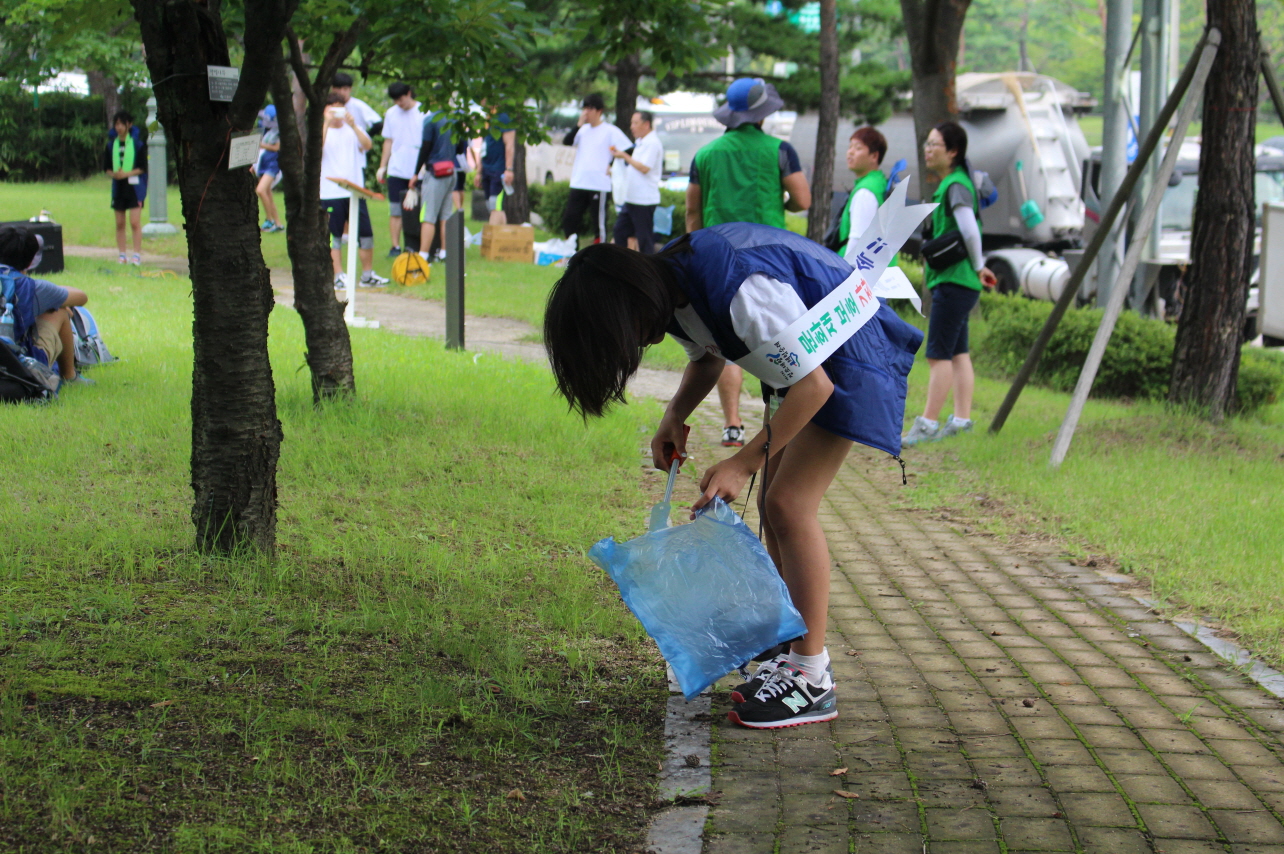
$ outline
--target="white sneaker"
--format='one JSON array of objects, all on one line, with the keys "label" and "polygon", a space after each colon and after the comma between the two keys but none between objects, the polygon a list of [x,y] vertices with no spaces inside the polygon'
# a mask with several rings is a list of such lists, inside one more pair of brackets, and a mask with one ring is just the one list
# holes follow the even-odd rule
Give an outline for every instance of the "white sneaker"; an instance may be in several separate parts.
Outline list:
[{"label": "white sneaker", "polygon": [[371,270],[363,272],[359,284],[364,287],[380,287],[388,284],[389,279],[383,277]]},{"label": "white sneaker", "polygon": [[930,421],[922,416],[916,416],[910,431],[902,439],[902,446],[909,447],[922,442],[935,441],[941,438],[941,429],[939,423]]},{"label": "white sneaker", "polygon": [[973,429],[974,423],[972,419],[960,419],[952,415],[940,428],[937,438],[942,439],[947,438],[962,433],[969,432]]},{"label": "white sneaker", "polygon": [[347,285],[347,278],[346,273],[340,273],[335,275],[334,284],[335,289],[338,290],[346,289]]}]

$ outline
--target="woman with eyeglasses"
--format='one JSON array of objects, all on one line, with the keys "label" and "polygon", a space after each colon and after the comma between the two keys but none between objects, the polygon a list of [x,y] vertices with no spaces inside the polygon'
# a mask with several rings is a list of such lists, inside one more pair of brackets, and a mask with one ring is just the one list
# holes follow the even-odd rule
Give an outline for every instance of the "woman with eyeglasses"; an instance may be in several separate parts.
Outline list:
[{"label": "woman with eyeglasses", "polygon": [[[904,446],[942,439],[973,429],[970,413],[975,378],[968,349],[968,318],[984,287],[993,287],[998,280],[985,266],[982,248],[978,195],[966,162],[967,134],[956,122],[943,122],[931,130],[923,147],[926,168],[941,179],[932,200],[938,205],[930,217],[931,237],[935,238],[957,230],[966,248],[967,256],[941,269],[925,266],[926,284],[932,294],[926,352],[930,370],[926,406],[902,440]],[[955,410],[943,425],[938,417],[952,389]]]}]

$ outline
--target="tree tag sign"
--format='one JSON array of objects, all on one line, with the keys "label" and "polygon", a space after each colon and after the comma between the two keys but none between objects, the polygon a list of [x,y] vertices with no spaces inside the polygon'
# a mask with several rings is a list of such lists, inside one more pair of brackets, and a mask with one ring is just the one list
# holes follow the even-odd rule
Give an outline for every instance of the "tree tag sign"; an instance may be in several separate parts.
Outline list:
[{"label": "tree tag sign", "polygon": [[230,170],[252,165],[258,159],[262,134],[255,132],[232,136],[230,141],[228,157],[228,166]]},{"label": "tree tag sign", "polygon": [[210,101],[231,103],[239,84],[240,70],[234,67],[226,67],[210,65],[207,68],[207,75]]}]

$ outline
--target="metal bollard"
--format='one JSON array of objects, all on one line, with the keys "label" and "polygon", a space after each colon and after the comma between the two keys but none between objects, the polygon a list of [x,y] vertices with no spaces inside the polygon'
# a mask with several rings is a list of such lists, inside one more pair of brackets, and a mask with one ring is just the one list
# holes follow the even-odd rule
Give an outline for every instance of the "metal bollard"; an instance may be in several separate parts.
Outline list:
[{"label": "metal bollard", "polygon": [[446,251],[446,272],[445,295],[446,317],[446,346],[450,349],[465,349],[464,273],[465,261],[464,228],[464,211],[458,210],[446,220],[443,244]]}]

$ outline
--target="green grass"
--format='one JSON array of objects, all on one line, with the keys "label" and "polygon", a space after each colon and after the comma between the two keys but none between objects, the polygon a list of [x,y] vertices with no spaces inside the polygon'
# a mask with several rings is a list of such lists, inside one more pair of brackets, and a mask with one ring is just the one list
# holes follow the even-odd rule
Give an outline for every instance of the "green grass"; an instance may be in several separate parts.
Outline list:
[{"label": "green grass", "polygon": [[[916,506],[944,510],[1004,534],[1050,536],[1062,540],[1081,558],[1116,566],[1152,584],[1156,598],[1170,601],[1172,610],[1206,617],[1240,631],[1251,647],[1278,664],[1284,661],[1284,579],[1279,572],[1284,546],[1284,474],[1281,470],[1281,449],[1284,445],[1284,402],[1252,417],[1231,419],[1219,427],[1158,404],[1089,400],[1066,461],[1058,471],[1048,467],[1051,444],[1068,405],[1069,395],[1028,387],[998,437],[985,432],[1009,385],[1005,379],[978,377],[974,415],[978,431],[955,440],[908,449],[905,454],[917,487],[907,494]],[[922,412],[927,379],[926,366],[921,356],[910,378],[909,419]],[[974,353],[984,359],[984,323],[974,335]]]},{"label": "green grass", "polygon": [[72,259],[59,280],[86,290],[110,347],[126,361],[94,370],[97,386],[70,388],[54,406],[8,408],[0,452],[9,500],[0,504],[5,536],[0,575],[0,845],[5,851],[607,851],[639,845],[658,751],[665,695],[658,658],[604,576],[582,557],[587,546],[602,535],[633,536],[643,528],[648,498],[637,463],[657,406],[646,402],[586,427],[553,398],[547,373],[538,367],[448,351],[432,340],[353,330],[358,397],[320,410],[312,408],[298,315],[274,311],[270,344],[284,437],[279,474],[279,554],[275,562],[204,558],[193,553],[188,480],[191,310],[188,281],[98,276],[92,262]]}]

